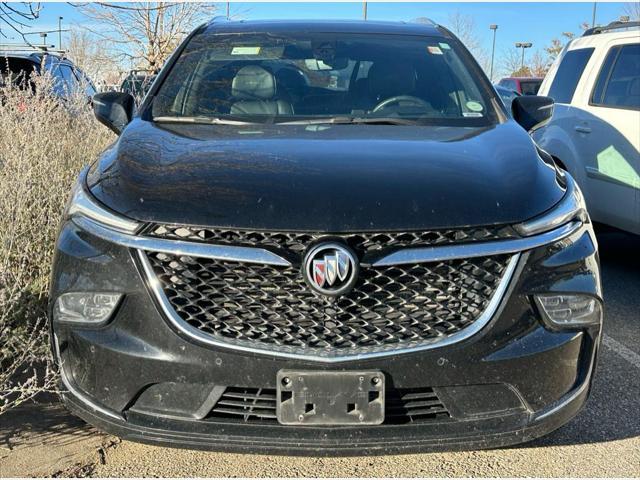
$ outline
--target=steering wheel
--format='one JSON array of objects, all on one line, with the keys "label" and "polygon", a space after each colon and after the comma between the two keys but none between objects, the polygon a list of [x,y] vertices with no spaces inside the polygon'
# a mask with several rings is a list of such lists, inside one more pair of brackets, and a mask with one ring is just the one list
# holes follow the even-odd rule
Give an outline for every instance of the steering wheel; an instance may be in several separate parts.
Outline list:
[{"label": "steering wheel", "polygon": [[428,109],[431,108],[430,104],[424,100],[414,96],[406,95],[398,95],[386,99],[382,101],[373,108],[372,112],[378,112],[388,108],[392,105],[404,103],[408,103],[412,106],[425,107]]}]

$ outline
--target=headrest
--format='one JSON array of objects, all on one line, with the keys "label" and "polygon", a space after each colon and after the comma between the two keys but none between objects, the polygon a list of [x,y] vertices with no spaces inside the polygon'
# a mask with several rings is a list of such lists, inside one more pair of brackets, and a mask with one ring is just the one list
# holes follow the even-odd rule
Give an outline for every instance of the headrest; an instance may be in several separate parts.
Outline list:
[{"label": "headrest", "polygon": [[414,91],[415,87],[416,74],[414,68],[409,64],[400,62],[392,64],[373,64],[370,68],[368,73],[369,93],[383,99],[398,95],[409,95]]},{"label": "headrest", "polygon": [[633,96],[640,96],[640,78],[635,78],[630,81],[630,84],[628,88],[628,95]]},{"label": "headrest", "polygon": [[256,65],[250,65],[242,68],[238,71],[232,82],[232,96],[239,99],[270,99],[274,97],[276,90],[276,84],[274,76],[264,68]]}]

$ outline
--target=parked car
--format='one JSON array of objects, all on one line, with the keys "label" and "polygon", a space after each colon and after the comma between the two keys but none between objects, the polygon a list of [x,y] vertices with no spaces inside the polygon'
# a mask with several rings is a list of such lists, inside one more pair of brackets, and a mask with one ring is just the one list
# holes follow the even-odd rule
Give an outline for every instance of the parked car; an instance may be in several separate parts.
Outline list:
[{"label": "parked car", "polygon": [[12,83],[30,88],[35,88],[34,84],[30,79],[31,73],[41,74],[48,72],[52,79],[52,93],[61,99],[65,99],[79,91],[84,91],[90,100],[96,92],[94,85],[87,75],[67,58],[60,54],[35,48],[33,49],[16,51],[8,50],[0,50],[0,85],[10,80]]},{"label": "parked car", "polygon": [[498,85],[523,95],[537,95],[541,84],[542,84],[543,78],[537,77],[508,77],[500,80]]},{"label": "parked car", "polygon": [[522,95],[515,91],[499,85],[495,85],[494,87],[499,96],[505,105],[509,114],[511,113],[512,103],[514,99]]},{"label": "parked car", "polygon": [[[479,65],[452,32],[438,25],[383,22],[217,21],[200,27],[187,37],[160,73],[138,110],[129,94],[112,91],[94,96],[96,118],[120,137],[80,175],[62,222],[55,254],[50,292],[53,346],[65,386],[63,397],[69,408],[100,429],[138,441],[220,450],[325,455],[489,447],[526,441],[555,429],[578,413],[589,393],[602,326],[602,299],[596,240],[577,184],[532,142],[528,132],[551,118],[553,103],[548,97],[524,96],[514,99],[512,119]],[[345,84],[327,84],[325,76],[305,75],[292,96],[271,71],[277,61],[288,69],[331,70]]]},{"label": "parked car", "polygon": [[570,172],[582,189],[591,215],[595,221],[640,235],[640,23],[617,23],[590,30],[581,37],[570,42],[551,69],[541,88],[541,94],[553,97],[556,102],[555,112],[550,123],[536,132],[535,137],[539,144],[555,158],[557,163]]}]

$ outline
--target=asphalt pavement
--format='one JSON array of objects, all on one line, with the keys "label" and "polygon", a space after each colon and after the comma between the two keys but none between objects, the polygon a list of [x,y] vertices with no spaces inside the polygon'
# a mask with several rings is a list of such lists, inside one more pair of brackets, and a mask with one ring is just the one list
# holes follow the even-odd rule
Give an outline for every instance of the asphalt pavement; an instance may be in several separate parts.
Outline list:
[{"label": "asphalt pavement", "polygon": [[[606,303],[604,337],[592,393],[585,409],[568,424],[547,436],[524,445],[494,450],[394,456],[332,458],[286,457],[228,454],[165,448],[138,444],[103,436],[69,418],[52,422],[45,428],[47,418],[32,419],[30,425],[41,437],[35,442],[23,433],[13,439],[14,449],[7,454],[0,454],[0,475],[83,475],[105,477],[170,476],[175,477],[214,476],[252,477],[259,476],[292,477],[343,477],[364,476],[399,477],[426,476],[585,476],[589,477],[640,476],[640,238],[618,233],[599,234],[604,294]],[[48,455],[48,471],[40,465]],[[60,416],[60,408],[52,406],[51,411]],[[56,431],[56,437],[50,438],[50,431]],[[3,430],[0,425],[0,445]],[[29,419],[15,423],[21,425]]]}]

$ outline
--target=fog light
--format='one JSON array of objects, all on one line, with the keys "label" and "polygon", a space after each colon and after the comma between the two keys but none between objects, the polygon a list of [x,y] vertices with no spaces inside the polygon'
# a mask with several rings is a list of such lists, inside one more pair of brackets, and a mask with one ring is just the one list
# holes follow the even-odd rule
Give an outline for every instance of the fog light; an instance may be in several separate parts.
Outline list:
[{"label": "fog light", "polygon": [[544,295],[538,295],[534,298],[546,320],[554,327],[565,328],[569,328],[580,327],[592,324],[596,324],[600,322],[602,317],[602,309],[600,301],[593,297],[587,295],[565,294],[546,294]]},{"label": "fog light", "polygon": [[54,309],[54,320],[61,323],[65,323],[94,325],[99,325],[109,320],[110,317],[122,298],[122,294],[115,293],[83,292],[63,293],[56,301]]}]

